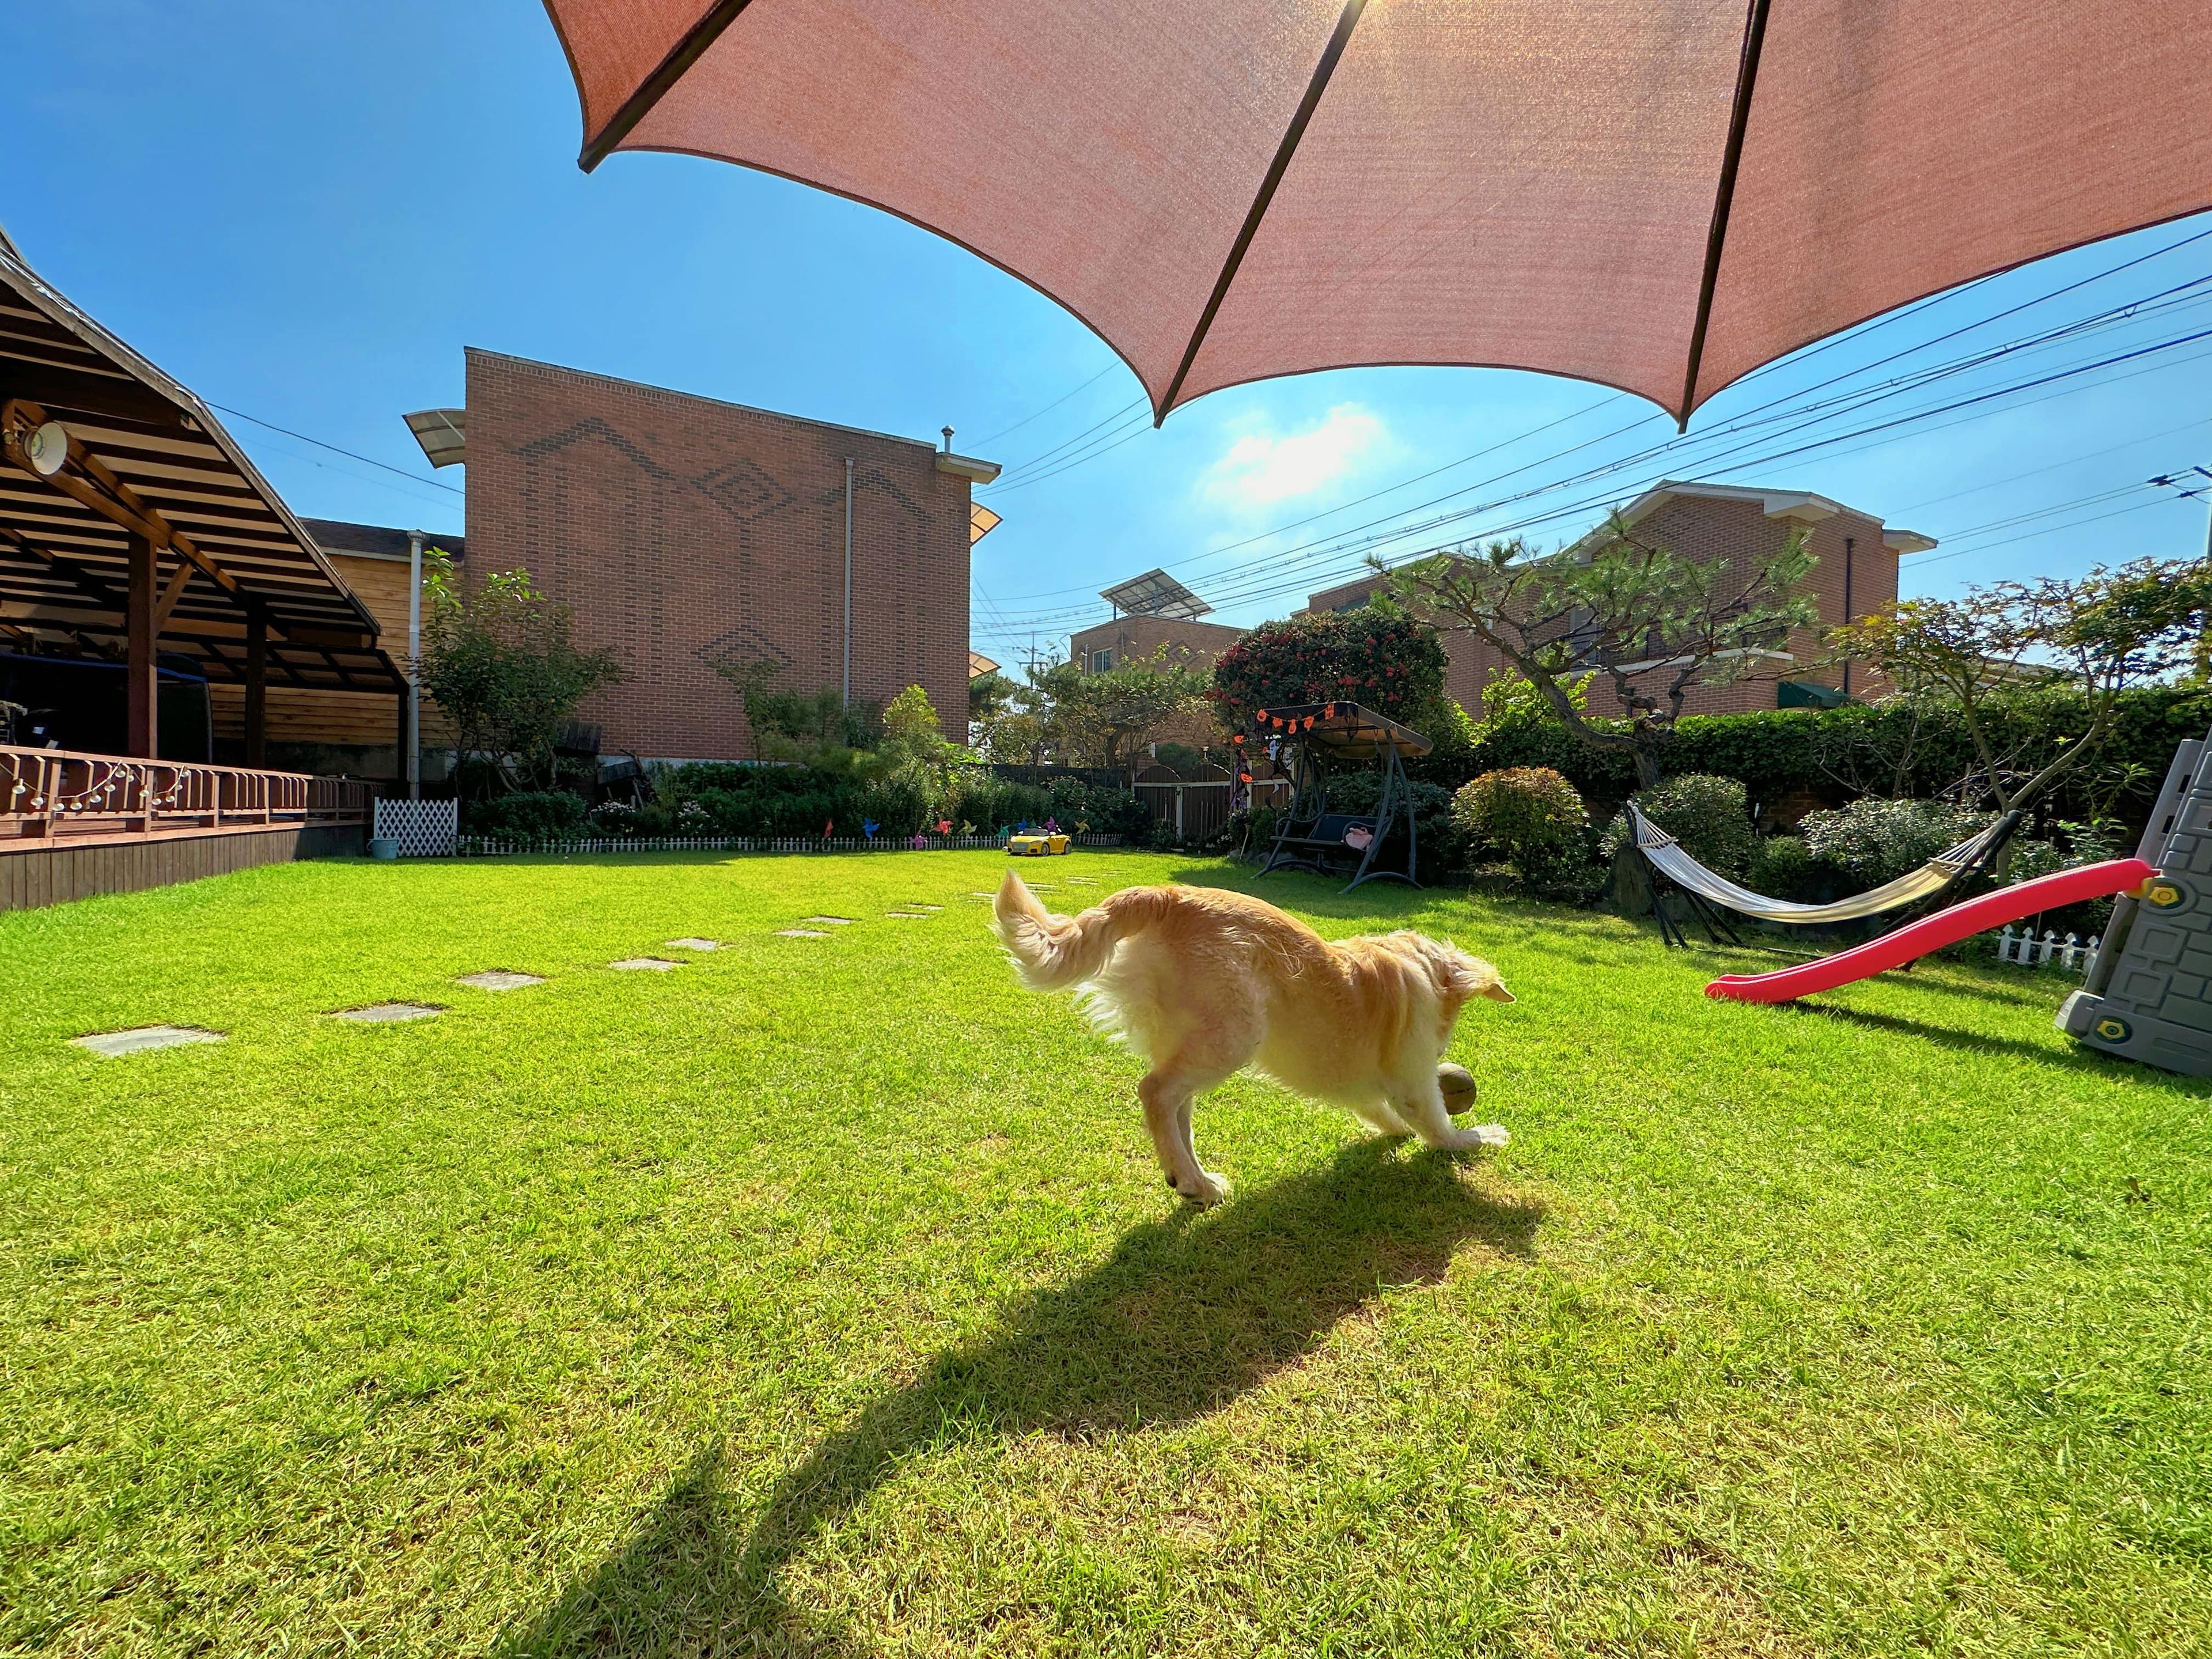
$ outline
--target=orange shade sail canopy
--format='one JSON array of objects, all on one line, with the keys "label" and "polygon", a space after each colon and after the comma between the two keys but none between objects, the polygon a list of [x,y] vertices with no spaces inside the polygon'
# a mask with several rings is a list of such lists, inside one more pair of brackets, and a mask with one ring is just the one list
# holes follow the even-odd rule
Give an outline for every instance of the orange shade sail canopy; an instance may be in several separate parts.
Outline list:
[{"label": "orange shade sail canopy", "polygon": [[2204,51],[2205,0],[546,0],[582,98],[586,169],[618,148],[720,157],[873,204],[953,240],[1058,300],[1100,334],[1142,379],[1157,416],[1219,387],[1327,368],[1401,363],[1517,367],[1632,391],[1680,417],[1760,363],[1910,300],[2036,257],[2212,206],[2212,52]]}]

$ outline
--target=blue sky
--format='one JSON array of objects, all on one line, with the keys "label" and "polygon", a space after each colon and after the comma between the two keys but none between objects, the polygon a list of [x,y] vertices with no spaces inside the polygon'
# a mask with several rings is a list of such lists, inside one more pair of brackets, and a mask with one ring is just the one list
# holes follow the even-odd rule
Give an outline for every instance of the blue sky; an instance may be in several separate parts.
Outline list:
[{"label": "blue sky", "polygon": [[[300,513],[450,531],[463,527],[463,474],[429,476],[398,415],[462,397],[462,347],[474,344],[840,422],[931,438],[950,422],[961,448],[1010,465],[990,500],[1007,521],[975,550],[975,641],[1008,661],[1104,614],[1096,589],[1156,564],[1175,569],[1237,623],[1286,612],[1361,562],[1522,523],[1536,540],[1564,539],[1651,478],[1669,474],[1821,491],[1944,542],[1905,568],[1908,592],[2203,548],[2206,509],[2142,482],[2212,459],[2212,337],[2093,367],[2212,326],[2212,215],[2082,250],[1971,287],[1800,355],[1707,404],[1682,441],[1648,404],[1583,385],[1512,373],[1454,369],[1340,371],[1215,394],[1150,430],[1133,376],[1070,315],[980,260],[884,215],[726,166],[668,156],[617,155],[588,178],[574,167],[579,123],[568,70],[541,8],[527,0],[343,6],[262,0],[75,0],[0,12],[14,143],[0,189],[0,220],[50,280],[207,399],[418,475],[403,479],[236,419],[232,428]],[[1895,380],[2011,345],[2006,354],[1913,386]]]}]

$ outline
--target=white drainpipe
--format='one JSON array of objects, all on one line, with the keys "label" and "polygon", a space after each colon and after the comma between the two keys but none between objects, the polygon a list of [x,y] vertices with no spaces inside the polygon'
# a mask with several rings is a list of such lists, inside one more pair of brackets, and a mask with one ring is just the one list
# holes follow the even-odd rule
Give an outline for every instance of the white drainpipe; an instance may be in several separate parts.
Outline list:
[{"label": "white drainpipe", "polygon": [[854,458],[847,457],[845,462],[844,533],[843,642],[842,700],[847,708],[851,704],[852,590]]}]

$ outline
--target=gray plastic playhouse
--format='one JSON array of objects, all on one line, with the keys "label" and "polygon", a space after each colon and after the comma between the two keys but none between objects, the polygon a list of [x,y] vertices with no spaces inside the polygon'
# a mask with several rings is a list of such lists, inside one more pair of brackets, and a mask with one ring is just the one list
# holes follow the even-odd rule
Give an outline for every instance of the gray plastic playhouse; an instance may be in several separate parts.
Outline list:
[{"label": "gray plastic playhouse", "polygon": [[2188,1076],[2212,1076],[2212,738],[2180,744],[2136,854],[2160,872],[2140,898],[2119,897],[2083,988],[2069,995],[2057,1016],[2059,1028],[2087,1047]]}]

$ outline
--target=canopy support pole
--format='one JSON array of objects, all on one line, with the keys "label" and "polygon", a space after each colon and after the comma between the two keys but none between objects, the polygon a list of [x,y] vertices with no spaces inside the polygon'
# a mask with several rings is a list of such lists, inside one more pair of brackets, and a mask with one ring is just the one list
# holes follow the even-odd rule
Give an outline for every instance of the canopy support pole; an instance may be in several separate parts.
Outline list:
[{"label": "canopy support pole", "polygon": [[1367,0],[1347,0],[1314,70],[1308,86],[1224,263],[1176,373],[1156,410],[1154,425],[1158,428],[1170,410],[1297,148],[1364,9]]},{"label": "canopy support pole", "polygon": [[587,140],[579,157],[579,167],[588,174],[629,134],[683,75],[704,54],[749,3],[749,0],[719,0],[676,44],[651,74],[634,91],[600,131]]},{"label": "canopy support pole", "polygon": [[1750,0],[1735,91],[1711,224],[1696,315],[1691,337],[1681,407],[1678,416],[1678,430],[1685,430],[1693,410],[1711,310],[1763,44],[1771,0]]}]

